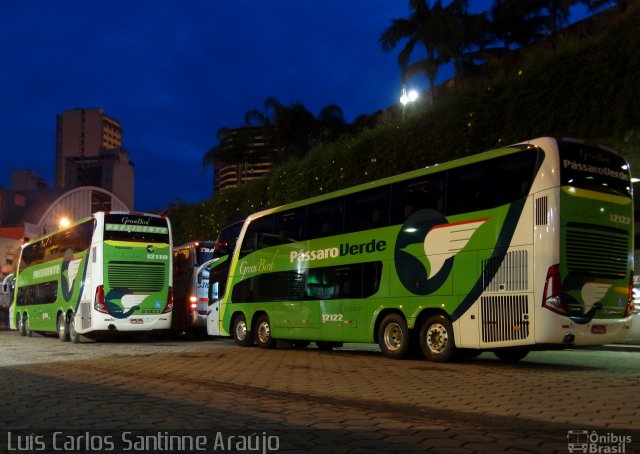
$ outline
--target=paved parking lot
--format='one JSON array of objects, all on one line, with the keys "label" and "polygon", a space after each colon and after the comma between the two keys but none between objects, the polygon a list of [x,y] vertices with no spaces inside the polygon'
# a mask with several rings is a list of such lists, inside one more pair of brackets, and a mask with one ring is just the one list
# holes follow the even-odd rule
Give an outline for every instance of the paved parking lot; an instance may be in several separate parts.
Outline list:
[{"label": "paved parking lot", "polygon": [[312,348],[265,350],[254,348],[238,348],[228,338],[210,341],[160,340],[134,343],[122,342],[67,344],[45,337],[22,338],[13,333],[0,331],[1,361],[2,396],[7,409],[0,416],[0,430],[6,434],[41,433],[46,441],[54,431],[88,433],[119,438],[125,433],[150,435],[164,430],[168,434],[194,434],[208,437],[208,452],[213,452],[215,437],[239,437],[246,434],[268,441],[268,437],[278,437],[280,452],[556,452],[566,452],[574,434],[596,434],[598,446],[610,449],[623,436],[625,452],[637,452],[640,445],[640,355],[632,351],[573,351],[532,353],[525,361],[514,365],[501,363],[488,353],[461,363],[437,364],[419,360],[395,361],[382,357],[375,346],[351,346],[335,352],[322,352]]}]

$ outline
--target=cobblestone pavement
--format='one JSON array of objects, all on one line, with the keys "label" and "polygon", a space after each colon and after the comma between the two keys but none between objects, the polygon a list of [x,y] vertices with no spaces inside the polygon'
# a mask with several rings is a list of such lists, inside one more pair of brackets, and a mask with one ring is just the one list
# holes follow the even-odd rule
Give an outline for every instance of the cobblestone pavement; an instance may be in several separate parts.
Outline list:
[{"label": "cobblestone pavement", "polygon": [[[19,443],[36,449],[42,439],[51,447],[55,430],[76,443],[71,451],[100,452],[85,444],[87,439],[122,441],[125,436],[155,441],[176,435],[207,437],[207,452],[249,452],[252,446],[270,453],[277,446],[281,452],[363,453],[372,452],[567,452],[570,443],[590,438],[598,452],[640,452],[640,354],[632,351],[591,351],[535,352],[517,364],[504,364],[488,353],[464,362],[439,364],[418,360],[395,361],[382,357],[375,345],[324,352],[311,348],[266,350],[236,347],[227,338],[202,342],[167,340],[131,343],[119,342],[67,344],[45,337],[21,338],[12,332],[0,331],[0,376],[4,409],[0,415],[0,452],[14,452]],[[193,446],[173,445],[173,452],[200,452]],[[137,448],[151,453],[144,443]],[[253,439],[254,445],[237,444]],[[169,452],[158,445],[155,452]]]}]

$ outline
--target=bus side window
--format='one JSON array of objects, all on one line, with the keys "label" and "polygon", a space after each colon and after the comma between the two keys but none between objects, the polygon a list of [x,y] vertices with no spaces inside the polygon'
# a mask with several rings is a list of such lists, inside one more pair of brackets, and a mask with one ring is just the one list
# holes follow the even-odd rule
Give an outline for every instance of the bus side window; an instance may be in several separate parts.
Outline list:
[{"label": "bus side window", "polygon": [[445,187],[445,183],[446,173],[440,172],[432,175],[428,175],[396,183],[392,185],[391,203],[391,225],[403,224],[411,215],[423,209],[433,209],[444,213]]},{"label": "bus side window", "polygon": [[288,211],[274,214],[274,232],[278,235],[276,240],[278,244],[285,244],[302,241],[304,238],[306,211],[305,206]]},{"label": "bus side window", "polygon": [[[225,296],[226,290],[227,280],[229,272],[229,265],[230,261],[228,261],[210,270],[209,279],[209,299],[211,300],[223,298]],[[217,294],[214,294],[214,291],[217,291]]]},{"label": "bus side window", "polygon": [[338,198],[312,204],[308,207],[306,227],[306,239],[313,239],[328,236],[338,235],[343,233],[344,200],[343,196]]},{"label": "bus side window", "polygon": [[523,152],[502,156],[471,166],[466,166],[450,170],[447,188],[447,199],[446,214],[450,215],[483,210],[507,204],[527,196],[534,174],[534,170],[537,158],[537,150],[528,150]]},{"label": "bus side window", "polygon": [[243,257],[260,249],[274,245],[273,220],[273,215],[269,215],[253,220],[248,228],[242,243],[240,253],[240,257]]},{"label": "bus side window", "polygon": [[349,195],[346,197],[345,206],[345,233],[353,232],[389,226],[389,220],[390,192],[390,186],[385,186]]}]

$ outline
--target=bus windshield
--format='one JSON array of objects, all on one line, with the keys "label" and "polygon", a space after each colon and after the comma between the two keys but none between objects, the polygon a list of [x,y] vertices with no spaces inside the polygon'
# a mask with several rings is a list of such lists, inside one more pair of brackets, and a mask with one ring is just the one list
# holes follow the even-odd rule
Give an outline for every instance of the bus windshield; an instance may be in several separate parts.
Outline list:
[{"label": "bus windshield", "polygon": [[631,198],[632,194],[629,167],[623,158],[604,149],[582,143],[566,141],[561,141],[559,145],[561,165],[561,185],[569,186],[603,192],[619,194]]},{"label": "bus windshield", "polygon": [[214,255],[214,242],[208,242],[199,244],[196,248],[197,259],[195,264],[200,265],[214,258],[213,253]]},{"label": "bus windshield", "polygon": [[240,221],[223,228],[216,242],[213,258],[220,257],[231,254],[235,249],[236,243],[240,234],[244,221]]},{"label": "bus windshield", "polygon": [[104,240],[114,240],[138,242],[170,243],[168,223],[166,219],[142,215],[126,214],[110,214],[105,216],[105,225]]}]

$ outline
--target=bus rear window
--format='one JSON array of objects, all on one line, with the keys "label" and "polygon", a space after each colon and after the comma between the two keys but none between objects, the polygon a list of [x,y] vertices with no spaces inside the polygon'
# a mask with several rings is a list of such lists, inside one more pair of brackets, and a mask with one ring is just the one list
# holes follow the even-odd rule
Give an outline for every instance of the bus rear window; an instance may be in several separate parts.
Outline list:
[{"label": "bus rear window", "polygon": [[128,214],[108,214],[105,218],[104,240],[111,240],[141,242],[170,243],[168,223],[166,219],[153,217]]},{"label": "bus rear window", "polygon": [[617,194],[631,197],[631,182],[629,168],[625,160],[621,157],[604,149],[576,142],[563,141],[559,143],[561,168],[561,185]]}]

